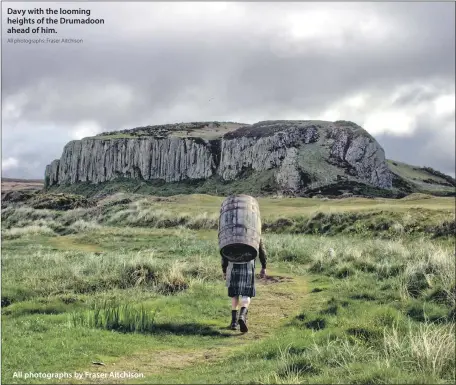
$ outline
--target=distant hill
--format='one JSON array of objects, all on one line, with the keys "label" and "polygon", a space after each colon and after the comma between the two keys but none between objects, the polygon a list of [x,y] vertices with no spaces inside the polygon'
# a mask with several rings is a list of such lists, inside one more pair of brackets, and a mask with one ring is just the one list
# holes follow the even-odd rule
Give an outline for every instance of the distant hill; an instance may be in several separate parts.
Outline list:
[{"label": "distant hill", "polygon": [[413,166],[405,163],[392,160],[387,160],[389,168],[393,174],[393,187],[397,188],[406,193],[418,192],[439,195],[455,195],[456,183],[456,179],[448,175],[442,173],[429,167],[423,167]]},{"label": "distant hill", "polygon": [[2,193],[7,191],[18,190],[41,190],[44,186],[44,180],[34,179],[30,179],[8,178],[2,177],[1,181]]},{"label": "distant hill", "polygon": [[3,182],[17,183],[21,183],[44,184],[44,179],[26,179],[14,178],[10,178],[2,177],[1,180]]}]

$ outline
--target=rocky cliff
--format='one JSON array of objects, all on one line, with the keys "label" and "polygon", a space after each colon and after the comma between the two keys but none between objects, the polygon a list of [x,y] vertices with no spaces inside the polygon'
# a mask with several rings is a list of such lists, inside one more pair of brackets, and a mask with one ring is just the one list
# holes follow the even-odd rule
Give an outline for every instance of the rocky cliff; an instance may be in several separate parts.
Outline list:
[{"label": "rocky cliff", "polygon": [[46,166],[45,177],[46,187],[84,182],[99,183],[113,180],[120,177],[149,181],[161,180],[167,182],[177,182],[208,179],[215,177],[227,182],[239,179],[251,174],[267,172],[272,174],[278,190],[301,191],[342,180],[356,181],[380,188],[392,188],[392,175],[388,168],[383,149],[364,129],[354,123],[342,121],[335,122],[317,121],[267,121],[249,125],[230,123],[194,123],[141,127],[130,130],[105,133],[93,137],[71,142],[65,146],[61,158]]}]

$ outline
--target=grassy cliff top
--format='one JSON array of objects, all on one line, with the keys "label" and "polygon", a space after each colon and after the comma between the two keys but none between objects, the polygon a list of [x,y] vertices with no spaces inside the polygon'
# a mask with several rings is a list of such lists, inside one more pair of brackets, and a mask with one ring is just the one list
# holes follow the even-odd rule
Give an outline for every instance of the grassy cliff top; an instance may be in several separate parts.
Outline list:
[{"label": "grassy cliff top", "polygon": [[208,140],[221,139],[221,138],[230,139],[243,136],[254,137],[268,136],[288,128],[297,127],[316,126],[320,128],[327,128],[331,126],[343,128],[347,128],[355,134],[362,134],[374,139],[361,127],[355,123],[348,121],[335,121],[337,122],[314,120],[270,120],[268,121],[261,121],[253,124],[249,124],[234,122],[197,122],[181,123],[158,125],[151,125],[122,130],[104,132],[90,138],[103,139],[112,139],[135,138],[152,137],[156,138],[179,137],[200,138]]},{"label": "grassy cliff top", "polygon": [[429,193],[442,192],[455,192],[456,182],[455,178],[428,167],[421,167],[410,165],[405,163],[392,160],[387,160],[388,167],[394,174],[406,181],[411,189],[410,192],[417,191]]},{"label": "grassy cliff top", "polygon": [[158,125],[151,125],[116,131],[104,132],[92,137],[99,139],[137,138],[146,137],[165,138],[170,136],[177,137],[196,137],[211,140],[221,138],[227,133],[238,129],[243,126],[247,126],[247,124],[232,122],[192,122],[188,123],[181,123]]}]

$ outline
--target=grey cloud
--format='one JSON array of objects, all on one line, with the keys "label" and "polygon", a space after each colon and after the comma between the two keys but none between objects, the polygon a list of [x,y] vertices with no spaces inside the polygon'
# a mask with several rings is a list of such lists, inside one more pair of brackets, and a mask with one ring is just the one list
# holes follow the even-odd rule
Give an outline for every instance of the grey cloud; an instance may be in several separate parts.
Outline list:
[{"label": "grey cloud", "polygon": [[32,124],[26,124],[23,126],[16,126],[10,130],[3,128],[2,133],[2,160],[12,157],[18,161],[18,167],[2,172],[3,176],[35,179],[36,178],[44,178],[44,167],[52,159],[60,157],[64,146],[71,138],[68,131],[63,129],[54,129],[47,127],[38,128]]},{"label": "grey cloud", "polygon": [[[384,147],[387,158],[403,162],[422,167],[426,166],[431,167],[454,177],[456,160],[455,155],[454,116],[448,117],[446,123],[452,125],[453,135],[442,136],[441,127],[434,126],[432,116],[420,116],[419,124],[411,136],[397,136],[389,133],[376,135],[377,141]],[[445,120],[441,123],[445,124]],[[434,127],[434,129],[429,128]]]},{"label": "grey cloud", "polygon": [[425,103],[429,103],[436,99],[440,94],[440,90],[436,88],[430,89],[425,89],[419,86],[415,86],[403,91],[394,101],[393,105],[397,107],[401,107],[413,104]]},{"label": "grey cloud", "polygon": [[[39,159],[38,176],[42,175],[46,163],[59,156],[75,125],[82,121],[96,121],[103,131],[133,127],[138,125],[193,120],[226,120],[252,122],[265,119],[284,118],[297,118],[303,114],[312,117],[320,114],[343,98],[360,92],[376,94],[378,98],[390,98],[399,86],[414,84],[429,85],[431,92],[419,87],[405,92],[395,101],[395,107],[429,103],[444,89],[454,93],[455,62],[454,3],[348,3],[344,4],[286,3],[231,3],[240,18],[230,17],[232,11],[202,17],[178,15],[171,4],[153,3],[129,4],[77,3],[78,7],[91,7],[93,17],[104,17],[107,24],[101,27],[67,28],[61,30],[64,35],[85,38],[84,44],[67,46],[3,44],[3,104],[22,91],[28,97],[19,120],[31,130],[30,136],[20,139],[31,149],[26,151],[13,145],[21,138],[13,135],[4,137],[4,157],[15,156],[25,159]],[[382,24],[396,27],[397,35],[387,41],[373,41],[352,29],[340,33],[340,47],[327,48],[331,41],[311,40],[305,43],[293,42],[284,35],[288,15],[320,9],[330,13],[338,12],[340,19],[351,13],[377,15]],[[60,143],[59,151],[49,144],[50,138],[33,131],[33,127],[47,125],[62,127],[54,130],[54,141]],[[426,128],[417,127],[415,146],[439,122],[437,118]],[[12,130],[17,118],[3,121],[3,131]],[[395,146],[392,141],[384,137],[386,150]],[[134,29],[136,25],[147,28],[147,33]]]}]

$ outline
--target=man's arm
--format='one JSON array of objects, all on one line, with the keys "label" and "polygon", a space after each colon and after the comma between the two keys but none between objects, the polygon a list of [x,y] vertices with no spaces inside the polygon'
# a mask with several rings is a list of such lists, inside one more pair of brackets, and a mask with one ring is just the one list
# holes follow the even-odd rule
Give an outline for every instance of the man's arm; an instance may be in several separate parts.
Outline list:
[{"label": "man's arm", "polygon": [[259,248],[259,259],[261,263],[262,267],[262,269],[266,269],[267,265],[267,253],[264,244],[263,240],[261,238]]},{"label": "man's arm", "polygon": [[228,265],[228,261],[225,257],[221,256],[221,263],[222,269],[224,276],[226,273],[226,272]]}]

